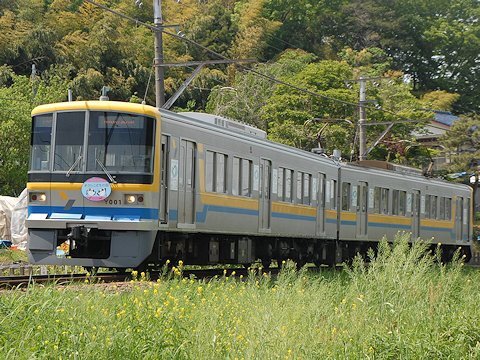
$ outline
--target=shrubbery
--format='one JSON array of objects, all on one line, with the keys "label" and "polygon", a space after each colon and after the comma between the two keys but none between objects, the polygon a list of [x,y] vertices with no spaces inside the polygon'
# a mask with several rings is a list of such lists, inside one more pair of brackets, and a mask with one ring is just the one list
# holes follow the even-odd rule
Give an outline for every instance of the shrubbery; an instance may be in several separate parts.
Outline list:
[{"label": "shrubbery", "polygon": [[439,253],[427,253],[427,243],[408,244],[406,237],[401,237],[392,245],[382,241],[376,256],[372,254],[368,266],[359,258],[345,271],[322,270],[319,274],[295,270],[294,264],[287,263],[277,278],[253,273],[246,279],[222,277],[206,281],[181,278],[178,274],[154,283],[146,281],[144,275],[129,285],[73,285],[69,287],[33,287],[25,291],[4,292],[0,297],[0,357],[10,359],[37,358],[126,359],[143,358],[211,359],[346,358],[476,358],[480,356],[479,312],[477,304],[479,289],[479,276],[476,270],[463,269],[460,259],[448,265],[441,264]]}]

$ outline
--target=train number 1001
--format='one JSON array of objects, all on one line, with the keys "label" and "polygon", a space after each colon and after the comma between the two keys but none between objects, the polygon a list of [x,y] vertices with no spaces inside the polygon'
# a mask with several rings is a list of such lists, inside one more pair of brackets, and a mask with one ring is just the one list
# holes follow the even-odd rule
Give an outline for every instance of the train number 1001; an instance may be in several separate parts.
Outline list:
[{"label": "train number 1001", "polygon": [[111,205],[121,205],[122,203],[122,201],[120,200],[116,200],[108,199],[110,200],[105,200],[105,203]]}]

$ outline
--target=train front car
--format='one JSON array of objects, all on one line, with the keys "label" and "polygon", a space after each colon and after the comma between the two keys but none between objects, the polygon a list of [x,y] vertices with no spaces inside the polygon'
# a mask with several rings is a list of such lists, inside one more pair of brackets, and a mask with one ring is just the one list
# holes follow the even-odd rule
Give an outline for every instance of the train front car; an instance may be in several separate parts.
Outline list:
[{"label": "train front car", "polygon": [[32,111],[31,157],[27,188],[29,193],[28,216],[27,223],[29,234],[28,248],[30,262],[37,264],[54,264],[117,268],[137,267],[150,255],[158,228],[159,180],[158,172],[160,159],[158,147],[160,135],[160,114],[157,109],[144,105],[103,101],[88,101],[41,105]]}]

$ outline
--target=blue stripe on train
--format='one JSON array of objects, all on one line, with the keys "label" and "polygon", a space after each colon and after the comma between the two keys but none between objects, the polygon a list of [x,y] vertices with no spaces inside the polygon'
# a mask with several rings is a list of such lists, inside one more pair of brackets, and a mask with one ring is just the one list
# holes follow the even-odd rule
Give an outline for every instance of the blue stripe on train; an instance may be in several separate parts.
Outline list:
[{"label": "blue stripe on train", "polygon": [[316,221],[316,217],[309,216],[305,215],[301,215],[293,214],[286,213],[272,212],[272,218],[289,219],[295,220],[312,221]]},{"label": "blue stripe on train", "polygon": [[67,211],[64,207],[48,206],[28,206],[28,214],[41,213],[45,213],[50,215],[53,213],[68,214],[70,213],[75,214],[81,214],[85,216],[108,216],[120,218],[123,217],[138,217],[141,219],[158,219],[158,209],[148,208],[134,208],[102,207],[73,207]]},{"label": "blue stripe on train", "polygon": [[[110,216],[119,218],[124,217],[140,217],[140,219],[158,219],[158,209],[148,208],[134,208],[102,207],[73,207],[67,211],[63,207],[37,206],[28,206],[28,214],[37,213],[46,213],[50,215],[53,213],[61,213],[65,214],[72,213],[80,213],[86,216]],[[234,214],[254,216],[258,216],[259,212],[255,210],[232,207],[211,205],[205,205],[202,211],[196,213],[196,223],[205,223],[207,215],[210,212]],[[312,222],[316,222],[316,217],[310,216],[284,213],[272,212],[272,218],[308,221]],[[408,225],[368,222],[368,227],[385,228],[394,228],[410,231],[412,226]],[[452,229],[425,226],[421,226],[420,231],[437,231],[453,233]],[[169,209],[169,220],[174,221],[178,220],[178,211],[175,209]],[[351,226],[355,226],[357,221],[352,221],[342,220],[340,225]],[[326,222],[332,224],[336,223],[336,219],[326,219]]]},{"label": "blue stripe on train", "polygon": [[196,213],[196,221],[202,223],[206,222],[206,217],[208,212],[226,213],[231,214],[247,215],[254,216],[258,216],[259,214],[258,210],[255,210],[239,208],[223,206],[209,205],[204,205],[203,211]]}]

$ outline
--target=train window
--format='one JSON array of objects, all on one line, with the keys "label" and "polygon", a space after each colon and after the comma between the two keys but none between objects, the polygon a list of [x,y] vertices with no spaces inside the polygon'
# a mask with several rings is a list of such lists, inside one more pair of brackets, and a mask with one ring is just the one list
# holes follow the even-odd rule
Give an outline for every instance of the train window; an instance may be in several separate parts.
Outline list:
[{"label": "train window", "polygon": [[342,182],[342,200],[341,207],[342,205],[342,210],[347,211],[349,210],[349,204],[351,188],[351,184],[349,183],[344,182],[343,184]]},{"label": "train window", "polygon": [[430,216],[432,219],[436,219],[437,217],[437,196],[435,196],[431,195],[431,202],[430,200],[431,207]]},{"label": "train window", "polygon": [[[89,116],[89,120],[87,148],[87,171],[92,172],[102,172],[104,168],[113,173],[153,173],[153,165],[155,130],[155,119],[151,117],[117,112],[92,111]],[[183,179],[179,178],[179,183],[181,187]],[[185,155],[187,155],[186,147],[185,150]],[[76,130],[71,129],[72,132]]]},{"label": "train window", "polygon": [[206,191],[213,192],[214,190],[214,160],[215,156],[214,152],[210,151],[206,151]]},{"label": "train window", "polygon": [[388,214],[389,210],[389,189],[385,188],[382,188],[381,191],[381,213],[384,214]]},{"label": "train window", "polygon": [[439,219],[441,220],[445,220],[445,199],[444,197],[440,197],[439,204]]},{"label": "train window", "polygon": [[279,167],[277,174],[277,192],[278,200],[284,200],[284,185],[283,187],[284,181],[284,168]]},{"label": "train window", "polygon": [[232,179],[232,194],[235,195],[239,195],[239,192],[241,180],[240,176],[241,168],[240,170],[241,159],[237,157],[233,158]]},{"label": "train window", "polygon": [[451,202],[452,202],[451,198],[445,198],[445,219],[447,220],[451,220],[452,215],[451,214],[452,207],[451,206]]},{"label": "train window", "polygon": [[252,181],[252,160],[242,159],[241,161],[242,165],[241,174],[241,187],[242,191],[241,195],[244,196],[250,197],[251,195]]},{"label": "train window", "polygon": [[336,180],[332,180],[331,197],[331,207],[332,209],[336,209],[337,207],[337,182]]},{"label": "train window", "polygon": [[297,199],[299,204],[303,204],[310,205],[311,199],[311,175],[307,173],[301,172],[297,172]]},{"label": "train window", "polygon": [[392,195],[392,214],[395,215],[399,215],[399,190],[393,190]]},{"label": "train window", "polygon": [[46,114],[33,117],[32,126],[31,149],[30,170],[43,171],[49,170],[51,140],[52,128],[53,114]]},{"label": "train window", "polygon": [[296,195],[298,202],[298,203],[302,203],[302,189],[303,173],[301,172],[297,172],[297,180]]},{"label": "train window", "polygon": [[227,184],[226,179],[227,159],[227,155],[219,153],[217,153],[216,156],[216,167],[215,171],[216,177],[215,191],[218,193],[226,193],[226,186]]},{"label": "train window", "polygon": [[431,205],[430,204],[430,195],[425,195],[425,216],[426,218],[430,218]]},{"label": "train window", "polygon": [[381,188],[379,187],[375,187],[374,190],[374,212],[376,213],[380,213],[380,209],[381,192]]},{"label": "train window", "polygon": [[303,195],[303,204],[310,205],[311,203],[311,174],[305,173],[303,173],[303,187],[302,191]]},{"label": "train window", "polygon": [[399,209],[398,214],[402,216],[405,216],[406,214],[406,191],[399,191]]},{"label": "train window", "polygon": [[79,171],[81,162],[80,160],[83,153],[85,118],[85,112],[62,112],[57,114],[55,142],[54,163],[54,170],[61,171],[67,171],[71,169],[73,171]]},{"label": "train window", "polygon": [[[278,194],[279,200],[289,202],[293,202],[292,194],[293,192],[293,180],[292,182],[293,174],[293,170],[283,168],[279,168],[279,185],[281,181],[282,183],[282,191],[278,190]],[[283,174],[282,180],[280,180],[280,174]]]},{"label": "train window", "polygon": [[227,163],[228,157],[227,155],[210,151],[206,151],[206,190],[210,192],[226,193],[226,187],[227,183],[226,179],[227,169]]}]

